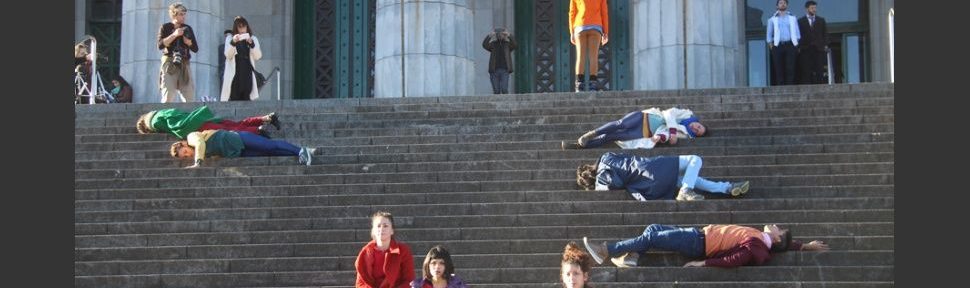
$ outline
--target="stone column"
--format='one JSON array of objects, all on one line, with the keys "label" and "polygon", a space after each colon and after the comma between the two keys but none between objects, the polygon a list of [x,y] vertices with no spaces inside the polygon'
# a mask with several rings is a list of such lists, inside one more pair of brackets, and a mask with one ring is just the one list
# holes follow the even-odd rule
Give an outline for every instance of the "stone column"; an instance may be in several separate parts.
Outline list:
[{"label": "stone column", "polygon": [[[472,53],[476,36],[471,34],[474,19],[472,10],[467,0],[442,0],[438,1],[402,0],[378,0],[376,14],[375,73],[375,97],[402,97],[402,76],[406,89],[404,96],[409,97],[474,95],[475,89],[474,84],[475,62]],[[404,21],[402,26],[401,9],[402,1],[404,8]],[[404,46],[402,51],[401,35],[404,34]],[[402,73],[402,53],[404,69]]]},{"label": "stone column", "polygon": [[894,7],[894,0],[886,0],[884,1],[870,1],[869,16],[870,34],[871,46],[870,44],[871,63],[871,80],[874,82],[891,82],[890,65],[890,51],[889,47],[890,43],[889,34],[888,14],[890,9]]},{"label": "stone column", "polygon": [[[170,21],[168,14],[168,5],[174,2],[168,1],[142,0],[138,1],[122,1],[122,28],[120,64],[120,74],[126,78],[133,88],[133,103],[157,103],[161,101],[159,86],[159,74],[161,54],[157,46],[157,32],[162,24]],[[218,39],[224,29],[222,21],[223,1],[214,0],[183,1],[189,10],[185,22],[192,27],[197,39],[199,53],[193,53],[191,61],[193,79],[195,83],[196,101],[201,101],[202,97],[207,96],[218,99],[219,84],[215,74],[218,69],[217,56],[213,51],[217,49],[219,43]]]},{"label": "stone column", "polygon": [[75,10],[74,43],[75,44],[80,41],[85,34],[86,18],[86,0],[75,0]]},{"label": "stone column", "polygon": [[639,90],[732,87],[745,85],[745,59],[743,27],[743,0],[634,0],[631,41],[633,48],[634,89]]}]

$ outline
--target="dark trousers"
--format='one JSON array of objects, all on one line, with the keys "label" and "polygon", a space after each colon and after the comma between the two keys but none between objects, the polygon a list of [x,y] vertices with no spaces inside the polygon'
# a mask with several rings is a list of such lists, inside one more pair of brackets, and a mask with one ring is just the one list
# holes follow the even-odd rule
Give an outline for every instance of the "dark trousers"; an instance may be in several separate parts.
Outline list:
[{"label": "dark trousers", "polygon": [[237,132],[243,142],[244,148],[241,154],[242,157],[265,156],[298,156],[300,148],[290,143],[280,140],[269,139],[259,135],[247,132]]},{"label": "dark trousers", "polygon": [[493,72],[490,73],[490,78],[494,95],[495,94],[509,94],[508,86],[509,86],[509,73],[507,69],[503,68],[495,68]]},{"label": "dark trousers", "polygon": [[241,132],[249,132],[255,134],[259,133],[259,126],[263,125],[263,119],[260,117],[250,117],[238,122],[224,119],[219,122],[206,122],[196,131],[215,130],[225,130]]},{"label": "dark trousers", "polygon": [[621,119],[609,122],[594,130],[598,136],[590,139],[584,147],[587,148],[596,148],[611,142],[618,141],[624,141],[644,138],[643,131],[643,121],[644,113],[641,111],[635,111],[625,115]]},{"label": "dark trousers", "polygon": [[774,72],[774,81],[775,85],[795,85],[795,68],[797,53],[796,47],[790,42],[783,42],[771,49],[772,61]]},{"label": "dark trousers", "polygon": [[798,65],[800,71],[799,84],[823,84],[827,83],[824,66],[827,62],[826,53],[813,48],[806,47],[799,52],[799,61]]},{"label": "dark trousers", "polygon": [[684,256],[691,258],[702,258],[705,254],[706,245],[705,236],[699,229],[690,227],[686,228],[665,225],[651,224],[644,231],[642,235],[607,245],[610,256],[618,256],[625,252],[643,253],[650,250],[676,252]]}]

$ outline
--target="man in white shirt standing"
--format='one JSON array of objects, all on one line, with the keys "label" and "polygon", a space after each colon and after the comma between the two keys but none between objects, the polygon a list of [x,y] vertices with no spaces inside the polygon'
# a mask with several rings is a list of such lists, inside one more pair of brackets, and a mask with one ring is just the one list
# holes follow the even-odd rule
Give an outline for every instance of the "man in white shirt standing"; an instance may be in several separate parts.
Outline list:
[{"label": "man in white shirt standing", "polygon": [[795,84],[795,66],[797,54],[798,40],[801,38],[797,22],[797,18],[788,11],[788,0],[778,0],[776,3],[777,10],[772,17],[768,19],[766,40],[767,40],[771,53],[772,63],[774,70],[774,81],[775,85],[791,85]]}]

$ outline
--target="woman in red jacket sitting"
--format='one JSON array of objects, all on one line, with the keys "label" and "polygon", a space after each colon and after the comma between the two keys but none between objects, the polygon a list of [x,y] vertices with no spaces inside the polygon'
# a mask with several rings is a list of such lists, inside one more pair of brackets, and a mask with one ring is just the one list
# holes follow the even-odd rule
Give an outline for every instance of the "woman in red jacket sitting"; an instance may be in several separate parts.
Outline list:
[{"label": "woman in red jacket sitting", "polygon": [[378,211],[371,216],[372,223],[371,236],[373,240],[366,244],[361,250],[355,262],[355,266],[357,274],[355,287],[360,288],[399,288],[410,287],[410,283],[415,279],[413,256],[410,249],[406,244],[396,241],[393,237],[394,233],[393,217],[390,212]]}]

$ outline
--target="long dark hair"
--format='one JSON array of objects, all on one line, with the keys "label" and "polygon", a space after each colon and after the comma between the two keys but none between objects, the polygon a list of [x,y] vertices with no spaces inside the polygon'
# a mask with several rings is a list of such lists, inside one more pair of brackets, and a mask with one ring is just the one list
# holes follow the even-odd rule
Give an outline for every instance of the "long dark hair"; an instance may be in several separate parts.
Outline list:
[{"label": "long dark hair", "polygon": [[451,276],[454,272],[454,266],[450,254],[442,245],[437,245],[432,247],[425,258],[422,267],[422,273],[424,278],[428,280],[432,280],[432,276],[430,272],[430,261],[438,259],[443,260],[445,264],[445,270],[443,275],[446,280],[450,280]]},{"label": "long dark hair", "polygon": [[242,25],[247,27],[247,31],[250,35],[251,36],[255,35],[252,27],[244,17],[240,16],[236,16],[233,21],[232,31],[232,35],[239,34],[238,27],[239,27],[241,23]]},{"label": "long dark hair", "polygon": [[115,80],[119,82],[121,84],[120,87],[125,87],[129,86],[129,83],[120,75],[116,75],[113,80]]},{"label": "long dark hair", "polygon": [[576,172],[577,178],[577,185],[586,190],[594,190],[596,181],[597,165],[593,164],[583,164],[578,167]]}]

